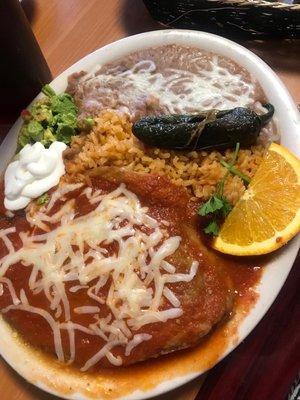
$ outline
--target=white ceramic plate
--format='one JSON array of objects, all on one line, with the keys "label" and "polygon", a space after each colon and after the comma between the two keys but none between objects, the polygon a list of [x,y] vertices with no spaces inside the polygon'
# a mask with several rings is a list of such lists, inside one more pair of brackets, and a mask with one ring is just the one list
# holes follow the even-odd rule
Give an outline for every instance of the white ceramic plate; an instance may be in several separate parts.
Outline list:
[{"label": "white ceramic plate", "polygon": [[[90,71],[97,64],[110,62],[131,52],[149,47],[170,44],[176,44],[192,46],[211,51],[230,58],[249,70],[260,83],[270,101],[274,104],[282,143],[300,157],[300,127],[299,114],[294,103],[287,90],[277,76],[262,60],[246,49],[226,39],[211,34],[185,30],[164,30],[141,34],[123,39],[97,50],[80,60],[56,78],[52,83],[53,88],[58,92],[65,91],[68,75],[74,72],[82,70]],[[1,321],[0,326],[0,351],[3,358],[22,376],[42,389],[65,398],[84,400],[91,397],[85,395],[83,389],[86,389],[88,377],[82,377],[82,385],[77,383],[72,394],[66,391],[62,392],[58,381],[68,382],[68,376],[61,371],[58,375],[55,370],[47,367],[37,357],[33,358],[12,336],[8,326]],[[237,340],[231,341],[223,351],[219,358],[223,358],[237,346],[255,327],[267,311],[278,294],[288,275],[295,259],[300,243],[300,235],[283,248],[277,255],[264,269],[264,273],[258,288],[259,298],[255,306],[240,324],[238,330]],[[145,399],[166,392],[187,382],[204,372],[204,369],[172,376],[168,375],[158,377],[156,385],[148,390],[142,390],[139,386],[118,398],[124,400],[136,400]],[[19,119],[10,131],[0,148],[0,172],[4,169],[14,153],[17,135],[21,124]],[[101,396],[97,399],[105,399],[106,397]]]}]

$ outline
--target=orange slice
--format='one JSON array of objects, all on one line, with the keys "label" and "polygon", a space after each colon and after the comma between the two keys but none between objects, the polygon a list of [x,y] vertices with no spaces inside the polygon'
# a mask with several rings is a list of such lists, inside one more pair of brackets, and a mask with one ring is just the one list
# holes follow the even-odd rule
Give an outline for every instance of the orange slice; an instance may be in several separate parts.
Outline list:
[{"label": "orange slice", "polygon": [[272,143],[269,148],[264,159],[258,169],[249,186],[226,219],[220,230],[219,234],[214,240],[212,244],[215,249],[223,253],[242,256],[266,254],[277,249],[286,243],[300,231],[300,160],[285,148],[279,144]]}]

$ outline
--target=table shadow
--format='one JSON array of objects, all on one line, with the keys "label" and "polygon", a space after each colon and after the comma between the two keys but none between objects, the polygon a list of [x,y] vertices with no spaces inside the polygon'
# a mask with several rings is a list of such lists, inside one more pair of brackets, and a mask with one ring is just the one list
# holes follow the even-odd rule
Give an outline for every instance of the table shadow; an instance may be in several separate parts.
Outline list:
[{"label": "table shadow", "polygon": [[239,41],[241,45],[252,51],[261,58],[274,69],[283,71],[294,72],[292,71],[299,73],[300,69],[300,39],[287,39],[285,40],[257,40]]},{"label": "table shadow", "polygon": [[142,0],[124,0],[122,3],[120,13],[120,22],[124,29],[127,34],[131,35],[148,31],[155,30],[163,29],[163,26],[154,20],[149,13],[144,4]]}]

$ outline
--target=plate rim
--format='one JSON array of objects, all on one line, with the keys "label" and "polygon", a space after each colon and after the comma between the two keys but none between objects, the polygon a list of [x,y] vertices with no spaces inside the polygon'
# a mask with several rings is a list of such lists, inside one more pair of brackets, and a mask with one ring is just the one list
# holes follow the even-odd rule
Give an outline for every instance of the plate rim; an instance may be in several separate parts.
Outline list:
[{"label": "plate rim", "polygon": [[[294,102],[288,91],[280,79],[266,63],[253,53],[244,47],[228,39],[212,34],[204,32],[180,29],[168,29],[148,32],[126,37],[99,48],[83,57],[61,73],[50,83],[56,90],[61,91],[66,88],[66,77],[72,73],[80,70],[82,65],[96,65],[94,60],[98,57],[102,59],[109,58],[110,54],[121,48],[124,49],[120,53],[128,54],[138,48],[144,48],[153,47],[153,45],[145,45],[145,41],[157,41],[157,46],[171,39],[175,43],[191,41],[193,47],[198,40],[198,48],[206,48],[201,41],[214,42],[220,46],[224,46],[230,52],[243,57],[243,62],[239,62],[240,65],[247,65],[247,69],[253,74],[252,70],[256,68],[264,77],[268,74],[267,84],[260,82],[266,92],[271,91],[280,93],[282,97],[278,100],[280,113],[287,112],[287,127],[291,127],[292,133],[287,134],[299,144],[299,149],[295,153],[300,157],[300,120],[298,111]],[[292,267],[300,245],[300,234],[284,248],[278,252],[274,260],[268,263],[257,288],[258,292],[266,290],[265,279],[271,279],[276,288],[265,298],[263,297],[259,299],[238,328],[239,337],[237,343],[230,343],[222,356],[217,362],[221,360],[237,347],[262,319],[278,295]],[[127,395],[117,398],[121,400],[141,400],[167,392],[181,386],[204,373],[204,370],[197,373],[187,374],[168,381],[164,381],[154,388],[147,391],[135,391]],[[10,130],[0,147],[0,155],[5,151],[5,157],[0,159],[0,171],[3,171],[8,161],[12,157],[4,150],[13,148],[21,122],[20,117]],[[89,399],[82,393],[75,393],[66,397],[40,382],[31,382],[36,386],[49,393],[68,399],[85,400]],[[9,358],[9,352],[5,352],[0,343],[0,354],[5,360],[19,375],[24,376]],[[281,277],[280,282],[275,280],[273,274],[279,272],[275,262],[279,260],[286,265]],[[117,55],[109,60],[116,59],[123,56]],[[282,138],[285,143],[286,134]],[[24,378],[30,381],[28,377]]]}]

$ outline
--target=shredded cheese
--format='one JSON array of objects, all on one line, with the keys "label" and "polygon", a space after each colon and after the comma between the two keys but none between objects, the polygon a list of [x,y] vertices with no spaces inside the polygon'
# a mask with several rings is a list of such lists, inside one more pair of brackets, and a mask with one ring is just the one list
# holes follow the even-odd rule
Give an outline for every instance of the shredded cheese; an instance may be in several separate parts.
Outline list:
[{"label": "shredded cheese", "polygon": [[136,334],[131,341],[129,341],[126,347],[125,352],[125,356],[129,356],[132,350],[141,343],[145,341],[150,340],[152,337],[152,335],[146,334]]},{"label": "shredded cheese", "polygon": [[[7,254],[0,260],[0,297],[7,287],[13,303],[0,311],[5,313],[11,310],[19,310],[37,314],[46,320],[52,330],[55,350],[59,361],[66,361],[65,350],[62,345],[61,330],[67,330],[69,341],[69,364],[76,359],[75,339],[77,329],[87,334],[99,336],[105,343],[83,366],[81,370],[86,371],[105,357],[112,364],[116,366],[122,365],[123,361],[122,357],[114,355],[113,350],[116,346],[123,346],[125,357],[130,355],[134,348],[144,341],[150,340],[152,336],[141,331],[146,325],[165,321],[180,317],[183,313],[180,301],[166,284],[177,282],[190,282],[197,272],[198,262],[194,261],[188,274],[176,273],[176,266],[169,263],[166,259],[178,250],[182,237],[169,235],[164,223],[158,221],[148,215],[148,209],[142,206],[137,196],[121,184],[118,188],[107,194],[86,187],[80,194],[95,208],[87,214],[82,216],[75,215],[74,209],[75,199],[66,200],[53,216],[48,216],[55,203],[69,192],[78,189],[79,185],[68,185],[64,188],[59,188],[53,193],[49,203],[27,219],[32,227],[43,227],[44,233],[31,235],[25,232],[19,233],[24,247],[15,250],[8,235],[17,232],[12,228],[0,231],[0,237],[7,249]],[[5,277],[8,268],[19,262],[25,268],[32,268],[27,287],[34,293],[44,293],[53,314],[43,309],[30,305],[23,288],[18,296],[11,281]],[[92,303],[77,306],[72,311],[66,288],[66,283],[70,283],[69,292],[74,293],[85,290]],[[94,322],[86,326],[75,323],[71,317],[73,315],[87,314],[94,318]],[[117,250],[110,253],[105,246],[115,243]],[[107,296],[103,297],[101,290],[106,286],[108,290]],[[105,317],[101,311],[104,306],[110,311]],[[51,230],[51,224],[55,224],[56,228]]]},{"label": "shredded cheese", "polygon": [[74,308],[74,312],[78,314],[96,314],[100,312],[100,308],[95,306],[82,306]]}]

